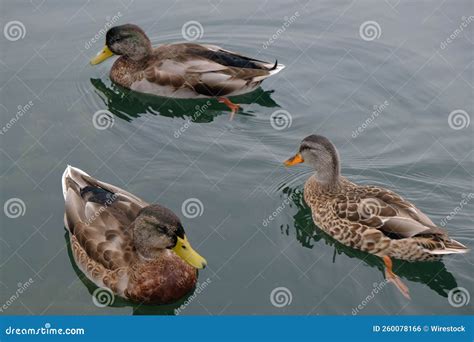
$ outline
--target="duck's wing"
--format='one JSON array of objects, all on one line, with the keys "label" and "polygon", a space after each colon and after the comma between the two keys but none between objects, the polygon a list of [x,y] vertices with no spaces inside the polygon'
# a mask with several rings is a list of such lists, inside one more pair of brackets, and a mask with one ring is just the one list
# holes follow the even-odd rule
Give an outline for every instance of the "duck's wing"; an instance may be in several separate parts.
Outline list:
[{"label": "duck's wing", "polygon": [[242,55],[238,53],[227,50],[215,45],[205,44],[186,44],[186,50],[188,55],[192,57],[201,57],[219,64],[223,66],[241,68],[280,72],[284,67],[284,65],[280,64],[276,61],[272,63]]},{"label": "duck's wing", "polygon": [[443,254],[440,250],[445,250],[445,254],[452,253],[463,253],[467,251],[466,247],[458,242],[449,238],[446,232],[437,226],[423,213],[411,203],[392,191],[383,188],[372,186],[360,187],[355,193],[345,197],[345,201],[340,200],[336,208],[339,217],[348,219],[351,221],[360,223],[370,227],[375,228],[391,239],[418,238],[425,244],[427,248],[438,254]]},{"label": "duck's wing", "polygon": [[156,61],[144,71],[146,81],[163,86],[173,87],[176,93],[184,89],[190,90],[200,95],[211,96],[224,96],[253,90],[265,79],[277,73],[283,69],[284,65],[276,63],[271,63],[248,57],[211,45],[185,43],[162,46],[155,51]]},{"label": "duck's wing", "polygon": [[84,262],[91,262],[106,269],[111,270],[126,266],[133,260],[134,254],[132,240],[132,232],[128,229],[138,213],[137,212],[148,204],[132,194],[112,185],[94,179],[80,169],[68,166],[63,175],[62,182],[65,201],[65,225],[72,236],[71,241],[78,244],[86,254],[81,256],[91,259]]}]

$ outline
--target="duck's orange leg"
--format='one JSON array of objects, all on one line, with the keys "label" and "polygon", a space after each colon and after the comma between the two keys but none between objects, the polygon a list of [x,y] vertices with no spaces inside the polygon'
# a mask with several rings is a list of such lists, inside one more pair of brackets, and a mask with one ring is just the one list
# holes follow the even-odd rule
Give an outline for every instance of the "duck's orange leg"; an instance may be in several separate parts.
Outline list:
[{"label": "duck's orange leg", "polygon": [[235,114],[240,108],[241,107],[237,104],[235,104],[225,97],[219,97],[218,100],[218,102],[223,103],[231,110],[230,120],[232,120]]},{"label": "duck's orange leg", "polygon": [[408,288],[393,271],[392,267],[393,267],[392,261],[390,257],[388,256],[383,256],[383,260],[386,267],[385,272],[385,276],[387,280],[388,281],[393,283],[398,289],[407,299],[411,299],[409,294],[409,290]]}]

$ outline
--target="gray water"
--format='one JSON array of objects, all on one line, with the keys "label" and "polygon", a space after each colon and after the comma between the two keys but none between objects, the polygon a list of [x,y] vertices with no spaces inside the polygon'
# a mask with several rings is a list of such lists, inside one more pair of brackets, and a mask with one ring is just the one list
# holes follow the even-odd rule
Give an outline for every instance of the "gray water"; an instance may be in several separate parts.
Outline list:
[{"label": "gray water", "polygon": [[[199,273],[199,281],[208,285],[189,299],[181,314],[205,315],[256,314],[324,314],[351,315],[360,304],[359,314],[473,314],[472,303],[458,307],[450,304],[447,293],[460,286],[473,295],[473,254],[444,257],[443,261],[428,263],[395,263],[395,270],[411,290],[412,301],[407,300],[390,284],[377,289],[384,278],[382,264],[378,258],[343,247],[316,228],[300,193],[312,171],[304,165],[287,169],[281,163],[297,150],[300,140],[311,133],[323,134],[333,141],[341,154],[343,175],[358,183],[385,186],[412,201],[437,224],[445,222],[448,233],[469,247],[474,246],[472,189],[473,155],[472,123],[468,124],[473,114],[473,26],[469,16],[474,14],[471,1],[237,1],[123,1],[78,1],[1,1],[1,27],[14,20],[23,23],[25,37],[0,36],[1,109],[1,161],[0,165],[2,205],[14,197],[25,203],[17,218],[1,214],[1,261],[0,304],[5,304],[2,314],[171,314],[182,302],[166,306],[139,306],[118,300],[104,309],[93,304],[91,295],[95,289],[74,267],[69,256],[63,224],[64,206],[60,178],[67,163],[79,167],[97,178],[122,187],[148,201],[162,203],[180,215],[192,245],[208,260],[209,267]],[[198,41],[211,43],[255,57],[285,64],[287,69],[266,81],[257,92],[233,99],[243,107],[231,122],[225,106],[213,100],[203,114],[193,115],[207,101],[173,100],[137,94],[113,85],[107,76],[113,60],[92,67],[87,62],[103,45],[103,35],[97,43],[90,40],[110,21],[136,23],[144,29],[154,44],[183,41],[182,26],[188,21],[198,21],[205,31]],[[202,204],[201,217],[187,218],[181,212],[182,203],[196,197]],[[272,127],[271,114],[279,110],[292,119],[289,127],[279,130]],[[113,113],[104,130],[94,128],[92,117],[100,109]],[[368,20],[377,22],[375,36],[360,36],[359,27]],[[286,287],[279,299],[276,306],[270,301],[273,289]],[[11,298],[24,282],[32,283],[12,302]],[[20,105],[24,112],[11,125]]]}]

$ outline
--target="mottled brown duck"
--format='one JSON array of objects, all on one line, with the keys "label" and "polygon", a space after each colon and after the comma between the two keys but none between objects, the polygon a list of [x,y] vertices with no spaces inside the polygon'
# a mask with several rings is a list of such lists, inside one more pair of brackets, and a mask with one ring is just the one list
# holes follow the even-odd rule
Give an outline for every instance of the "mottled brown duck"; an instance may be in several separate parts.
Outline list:
[{"label": "mottled brown duck", "polygon": [[150,40],[141,28],[131,23],[110,28],[106,34],[105,47],[91,60],[91,64],[95,65],[115,55],[120,56],[114,63],[110,72],[111,80],[124,87],[140,92],[167,97],[180,98],[204,98],[215,97],[230,108],[233,114],[238,110],[239,106],[231,102],[227,97],[244,94],[254,90],[267,78],[277,73],[283,69],[284,65],[276,63],[271,63],[239,54],[214,45],[193,43],[184,43],[164,44],[153,48]]},{"label": "mottled brown duck", "polygon": [[313,219],[317,226],[342,244],[382,257],[386,267],[385,273],[387,280],[392,281],[405,296],[409,299],[409,290],[393,272],[391,258],[409,261],[423,261],[436,260],[445,254],[468,253],[468,248],[454,239],[451,239],[445,231],[438,227],[424,214],[411,203],[392,191],[378,186],[358,185],[341,176],[339,156],[335,147],[327,138],[317,135],[311,135],[302,140],[298,154],[284,162],[287,167],[304,162],[315,169],[315,173],[306,181],[304,188],[304,199],[311,209]]},{"label": "mottled brown duck", "polygon": [[65,201],[65,226],[68,230],[72,254],[79,269],[93,282],[98,286],[108,288],[116,295],[135,302],[159,304],[174,302],[189,293],[195,286],[197,279],[197,270],[206,266],[206,261],[191,248],[180,220],[172,211],[158,204],[149,204],[125,190],[95,179],[80,169],[68,166],[62,176],[62,184]]}]

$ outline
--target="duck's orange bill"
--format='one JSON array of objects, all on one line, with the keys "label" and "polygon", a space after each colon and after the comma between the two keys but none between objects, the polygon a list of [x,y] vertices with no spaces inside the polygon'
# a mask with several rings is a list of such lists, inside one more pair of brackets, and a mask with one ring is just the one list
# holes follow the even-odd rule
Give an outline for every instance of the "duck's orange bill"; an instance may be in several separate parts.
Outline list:
[{"label": "duck's orange bill", "polygon": [[297,164],[305,162],[304,161],[304,160],[300,153],[297,153],[297,154],[284,162],[284,165],[287,166],[292,166]]}]

